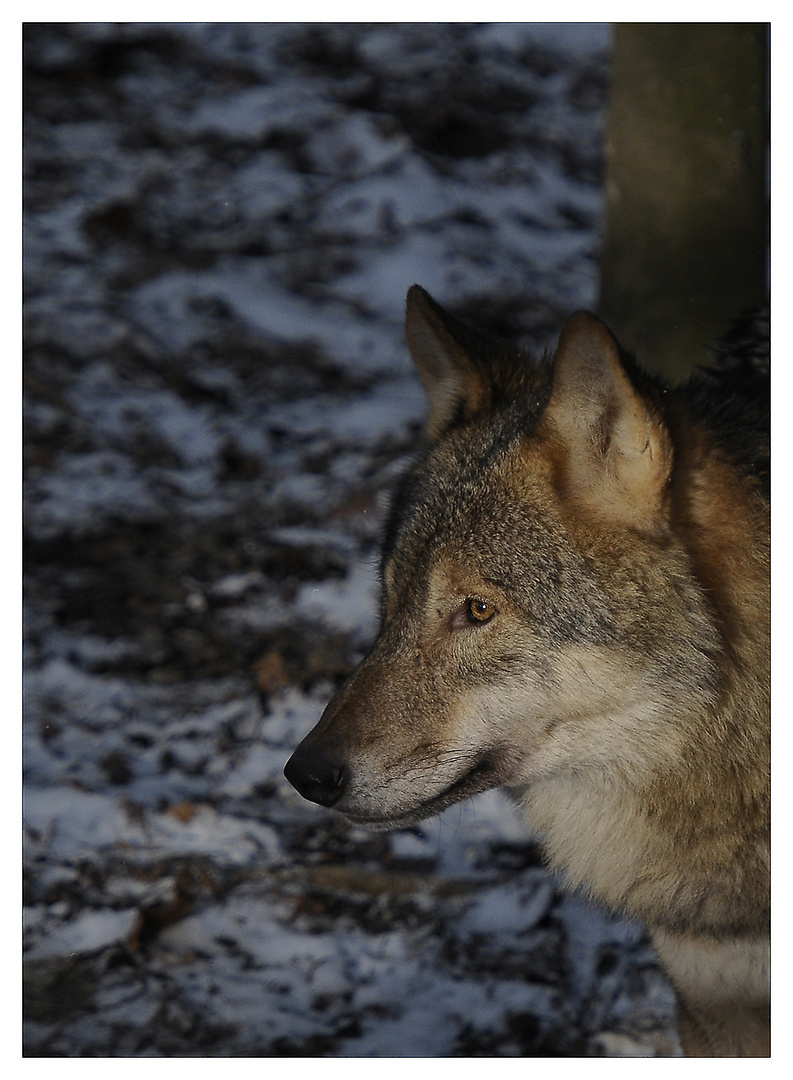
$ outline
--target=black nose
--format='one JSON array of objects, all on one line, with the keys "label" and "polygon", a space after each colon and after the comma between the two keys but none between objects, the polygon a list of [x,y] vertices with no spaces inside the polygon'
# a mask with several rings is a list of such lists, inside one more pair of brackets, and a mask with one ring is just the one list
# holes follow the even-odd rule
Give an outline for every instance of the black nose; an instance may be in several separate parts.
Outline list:
[{"label": "black nose", "polygon": [[345,787],[346,777],[344,768],[321,750],[298,746],[284,768],[284,775],[303,797],[322,806],[331,807],[341,798]]}]

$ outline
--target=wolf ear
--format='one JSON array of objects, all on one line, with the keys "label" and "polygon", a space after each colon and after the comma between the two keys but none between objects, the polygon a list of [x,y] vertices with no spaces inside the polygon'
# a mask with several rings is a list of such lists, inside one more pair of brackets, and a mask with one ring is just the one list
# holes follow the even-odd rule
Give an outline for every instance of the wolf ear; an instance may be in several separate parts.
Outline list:
[{"label": "wolf ear", "polygon": [[606,327],[592,315],[578,311],[565,324],[556,353],[552,391],[545,415],[562,445],[564,488],[566,495],[591,507],[606,519],[640,527],[650,525],[660,509],[672,465],[672,443],[665,425],[650,401],[637,390],[625,370],[618,345]]},{"label": "wolf ear", "polygon": [[433,441],[437,440],[459,415],[470,416],[477,411],[486,394],[486,386],[470,347],[465,341],[468,332],[419,286],[414,284],[407,293],[406,324],[408,346],[421,378],[429,403],[429,415],[426,426],[427,435]]}]

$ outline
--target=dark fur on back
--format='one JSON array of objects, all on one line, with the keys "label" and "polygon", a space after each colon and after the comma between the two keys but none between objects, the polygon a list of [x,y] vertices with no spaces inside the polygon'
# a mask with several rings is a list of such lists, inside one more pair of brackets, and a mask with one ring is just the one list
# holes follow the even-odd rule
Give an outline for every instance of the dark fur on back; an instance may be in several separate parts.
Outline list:
[{"label": "dark fur on back", "polygon": [[689,408],[705,423],[709,425],[720,451],[749,474],[756,476],[759,488],[766,497],[770,496],[770,330],[768,310],[762,309],[743,315],[727,332],[715,350],[713,364],[692,380],[689,389]]}]

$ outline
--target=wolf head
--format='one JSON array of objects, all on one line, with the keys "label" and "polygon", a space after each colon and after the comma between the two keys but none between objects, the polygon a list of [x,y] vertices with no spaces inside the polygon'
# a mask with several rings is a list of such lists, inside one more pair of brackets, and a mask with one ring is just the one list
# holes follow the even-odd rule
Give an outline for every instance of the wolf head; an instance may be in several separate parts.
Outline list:
[{"label": "wolf head", "polygon": [[680,697],[690,702],[710,691],[714,634],[705,599],[690,572],[684,548],[675,539],[669,496],[674,454],[659,391],[643,380],[600,321],[582,311],[568,319],[553,359],[534,363],[514,349],[487,342],[455,320],[416,285],[407,300],[407,340],[428,397],[427,448],[405,476],[395,499],[384,545],[381,631],[373,649],[287,763],[285,775],[303,796],[375,828],[413,823],[481,790],[502,785],[519,788],[560,772],[593,769],[624,775],[648,760],[648,746],[673,747]]}]

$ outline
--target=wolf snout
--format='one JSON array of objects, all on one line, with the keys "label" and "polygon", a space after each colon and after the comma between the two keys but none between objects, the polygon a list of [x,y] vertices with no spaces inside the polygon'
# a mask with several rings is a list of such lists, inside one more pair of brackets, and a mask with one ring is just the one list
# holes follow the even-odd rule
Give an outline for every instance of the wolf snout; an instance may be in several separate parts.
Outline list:
[{"label": "wolf snout", "polygon": [[331,807],[340,799],[346,787],[347,773],[344,766],[334,759],[323,749],[300,745],[295,751],[284,768],[284,774],[289,781],[304,798],[325,807]]}]

